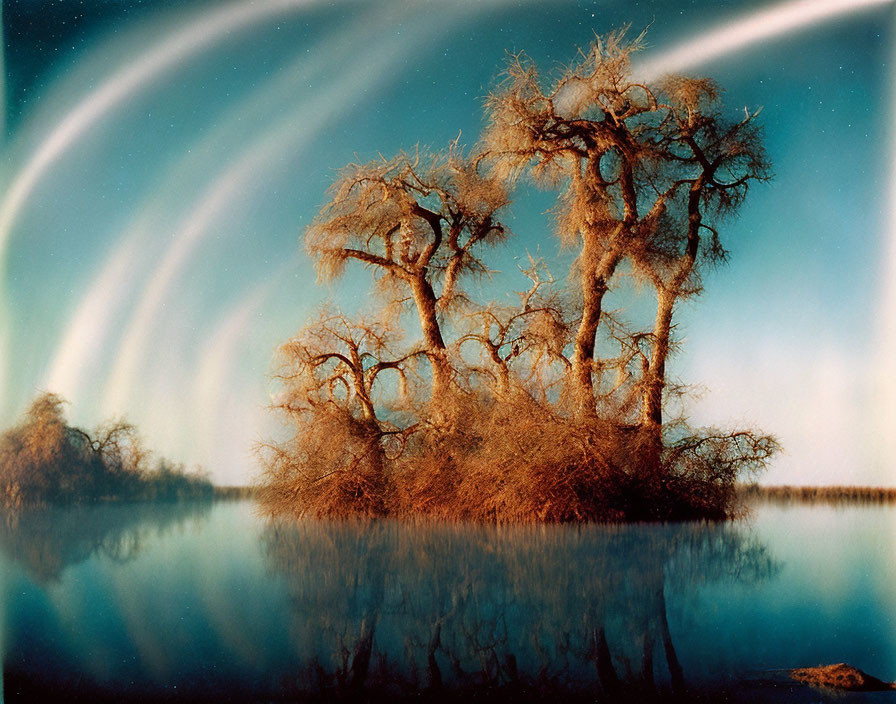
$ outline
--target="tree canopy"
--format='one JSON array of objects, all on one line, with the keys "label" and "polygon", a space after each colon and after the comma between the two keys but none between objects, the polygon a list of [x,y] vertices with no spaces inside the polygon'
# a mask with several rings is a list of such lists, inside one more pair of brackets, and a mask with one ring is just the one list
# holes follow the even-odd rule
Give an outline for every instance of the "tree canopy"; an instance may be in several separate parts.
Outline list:
[{"label": "tree canopy", "polygon": [[[711,79],[671,76],[647,85],[632,73],[631,57],[642,45],[619,32],[597,40],[561,73],[545,80],[525,55],[511,56],[502,78],[485,102],[486,125],[478,146],[467,156],[456,143],[439,153],[416,152],[347,168],[331,189],[330,198],[304,236],[322,278],[337,276],[352,262],[370,268],[379,298],[378,320],[350,320],[340,313],[323,315],[280,349],[281,408],[295,432],[288,442],[268,446],[263,491],[272,507],[321,514],[419,514],[499,520],[605,520],[729,515],[733,508],[734,484],[740,473],[760,468],[777,447],[773,438],[748,431],[693,430],[662,413],[675,386],[666,378],[677,305],[701,292],[704,270],[725,261],[723,221],[736,212],[752,185],[770,178],[756,111],[734,115],[722,105],[720,89]],[[529,282],[515,306],[480,300],[467,283],[489,274],[489,246],[510,237],[505,208],[525,178],[557,193],[556,234],[578,254],[567,280],[557,282],[545,261],[531,256],[521,271]],[[604,305],[624,272],[645,284],[632,296],[653,296],[656,314],[652,328],[636,329]],[[417,327],[400,314],[407,308],[416,314]]]}]

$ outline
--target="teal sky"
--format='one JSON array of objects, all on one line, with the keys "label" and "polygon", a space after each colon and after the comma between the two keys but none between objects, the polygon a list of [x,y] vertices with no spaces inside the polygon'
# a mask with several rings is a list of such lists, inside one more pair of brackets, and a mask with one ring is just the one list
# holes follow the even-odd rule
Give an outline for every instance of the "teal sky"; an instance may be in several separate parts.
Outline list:
[{"label": "teal sky", "polygon": [[[271,0],[213,2],[5,0],[2,8],[6,127],[0,176],[0,366],[0,423],[9,425],[38,389],[56,390],[70,399],[72,420],[90,426],[111,415],[125,415],[141,428],[149,444],[171,458],[204,465],[220,483],[246,483],[253,475],[252,444],[272,431],[266,409],[271,354],[328,298],[350,307],[369,305],[370,275],[357,268],[335,286],[319,287],[299,240],[341,165],[421,145],[439,148],[457,136],[472,146],[482,126],[482,102],[509,52],[525,51],[545,70],[569,61],[594,36],[626,24],[649,29],[644,61],[725,27],[747,26],[756,13],[785,4],[799,11],[813,3],[624,1],[334,2]],[[719,80],[731,109],[759,108],[776,179],[754,188],[739,215],[722,232],[732,261],[707,277],[705,294],[680,310],[678,333],[684,342],[673,372],[701,392],[688,406],[700,424],[748,424],[779,435],[785,449],[764,478],[769,483],[896,485],[896,401],[891,349],[896,308],[888,303],[893,229],[893,5],[815,0],[842,10],[834,17],[753,42],[686,69]],[[502,273],[486,286],[487,295],[504,296],[521,287],[514,258],[536,248],[562,276],[570,260],[550,233],[551,194],[523,188],[516,193],[508,222],[516,236],[494,258]]]}]

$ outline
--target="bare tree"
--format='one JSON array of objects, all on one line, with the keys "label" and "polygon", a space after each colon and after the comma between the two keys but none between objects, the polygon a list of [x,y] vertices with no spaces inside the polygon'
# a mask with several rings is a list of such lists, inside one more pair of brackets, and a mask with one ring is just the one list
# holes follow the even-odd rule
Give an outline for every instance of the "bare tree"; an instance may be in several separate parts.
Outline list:
[{"label": "bare tree", "polygon": [[331,189],[331,198],[306,233],[306,247],[318,264],[319,275],[326,280],[340,275],[349,260],[359,261],[374,269],[376,279],[389,294],[391,302],[399,302],[409,295],[415,306],[422,331],[423,348],[432,368],[432,399],[441,399],[449,392],[453,374],[439,312],[465,297],[458,284],[465,274],[484,274],[488,271],[480,258],[480,247],[502,240],[506,233],[496,216],[508,202],[505,190],[496,179],[480,175],[474,163],[466,160],[455,145],[444,153],[432,155],[414,154],[348,167]]},{"label": "bare tree", "polygon": [[[488,125],[482,143],[496,175],[512,182],[528,171],[539,183],[562,189],[558,214],[558,233],[564,241],[578,243],[579,288],[582,296],[582,315],[574,343],[571,373],[580,417],[587,418],[595,415],[595,349],[605,298],[620,264],[627,260],[650,271],[652,281],[663,280],[658,288],[659,308],[645,401],[644,421],[658,418],[656,402],[661,403],[672,308],[693,281],[692,272],[703,241],[710,256],[720,253],[717,231],[702,223],[702,215],[710,201],[718,212],[733,210],[741,201],[749,181],[766,177],[766,167],[749,113],[746,120],[733,127],[725,127],[716,102],[717,92],[712,82],[674,78],[650,87],[632,75],[629,58],[641,45],[641,36],[628,43],[622,31],[597,41],[546,88],[532,62],[523,56],[512,57],[504,80],[487,100]],[[709,238],[700,237],[706,229],[713,233]]]},{"label": "bare tree", "polygon": [[[477,342],[483,353],[485,366],[471,368],[472,372],[486,375],[490,380],[496,396],[506,401],[513,388],[528,385],[544,400],[548,391],[557,380],[550,378],[552,369],[559,365],[565,373],[571,364],[564,352],[570,341],[570,326],[563,302],[554,287],[555,281],[543,261],[529,254],[527,266],[521,266],[520,271],[530,280],[530,288],[518,293],[520,301],[519,306],[501,306],[493,304],[473,309],[465,316],[469,330],[458,339],[458,348],[469,342]],[[523,367],[519,373],[513,374],[513,366]]]},{"label": "bare tree", "polygon": [[721,112],[718,87],[710,80],[679,78],[666,79],[662,89],[668,103],[664,138],[657,148],[667,166],[668,175],[663,217],[653,239],[634,252],[635,265],[652,283],[656,291],[657,311],[650,346],[649,363],[644,373],[641,424],[652,465],[657,468],[662,447],[663,399],[674,309],[678,301],[701,291],[701,269],[725,260],[726,252],[721,243],[718,224],[723,217],[735,211],[743,201],[751,182],[769,179],[769,167],[755,121],[757,113],[746,112],[741,121],[729,121]]}]

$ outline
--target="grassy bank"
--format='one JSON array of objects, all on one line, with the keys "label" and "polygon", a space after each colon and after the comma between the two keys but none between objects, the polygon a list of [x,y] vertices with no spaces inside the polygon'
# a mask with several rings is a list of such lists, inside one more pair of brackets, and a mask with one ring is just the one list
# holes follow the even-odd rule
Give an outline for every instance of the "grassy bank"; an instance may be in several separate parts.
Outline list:
[{"label": "grassy bank", "polygon": [[252,499],[256,498],[258,491],[255,487],[249,486],[221,486],[215,485],[213,488],[213,498],[220,500],[235,500]]},{"label": "grassy bank", "polygon": [[896,488],[847,486],[763,486],[754,484],[739,487],[739,492],[744,500],[763,500],[784,503],[853,503],[886,504],[896,503]]}]

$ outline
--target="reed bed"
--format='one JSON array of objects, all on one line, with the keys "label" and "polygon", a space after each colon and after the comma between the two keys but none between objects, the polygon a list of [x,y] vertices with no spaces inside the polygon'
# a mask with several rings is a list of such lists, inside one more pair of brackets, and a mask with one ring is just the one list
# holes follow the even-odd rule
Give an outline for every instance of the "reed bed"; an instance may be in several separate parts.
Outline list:
[{"label": "reed bed", "polygon": [[744,500],[763,500],[784,503],[828,503],[832,504],[847,503],[889,504],[896,503],[896,488],[852,486],[764,486],[753,484],[739,487],[739,492]]}]

